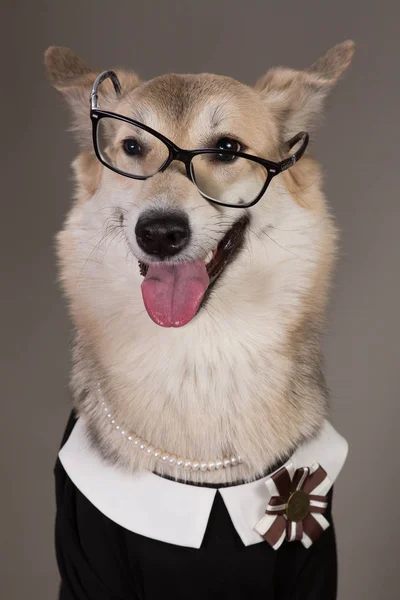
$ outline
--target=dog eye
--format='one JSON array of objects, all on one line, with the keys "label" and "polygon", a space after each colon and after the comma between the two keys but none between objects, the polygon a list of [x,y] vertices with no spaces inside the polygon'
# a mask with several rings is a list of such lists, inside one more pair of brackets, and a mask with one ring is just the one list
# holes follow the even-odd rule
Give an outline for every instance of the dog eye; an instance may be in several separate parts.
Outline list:
[{"label": "dog eye", "polygon": [[[236,141],[232,139],[226,137],[219,140],[216,145],[218,149],[225,150],[230,150],[235,152],[239,152],[241,148],[240,144]],[[235,160],[237,157],[233,155],[226,153],[217,154],[217,160],[227,162]]]},{"label": "dog eye", "polygon": [[132,138],[126,138],[123,142],[122,146],[125,153],[130,156],[134,156],[138,155],[142,153],[142,148],[138,141],[136,139]]}]

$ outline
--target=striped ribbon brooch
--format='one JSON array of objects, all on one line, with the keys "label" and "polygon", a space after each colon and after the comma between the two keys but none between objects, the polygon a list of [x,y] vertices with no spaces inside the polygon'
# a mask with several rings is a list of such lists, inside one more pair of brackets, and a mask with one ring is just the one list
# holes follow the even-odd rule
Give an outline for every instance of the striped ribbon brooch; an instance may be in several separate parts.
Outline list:
[{"label": "striped ribbon brooch", "polygon": [[276,551],[285,540],[289,542],[299,540],[307,548],[311,546],[330,525],[324,515],[328,505],[327,494],[332,484],[325,471],[319,464],[315,463],[310,467],[295,469],[292,462],[280,469],[265,481],[270,497],[265,516],[255,525],[255,529]]}]

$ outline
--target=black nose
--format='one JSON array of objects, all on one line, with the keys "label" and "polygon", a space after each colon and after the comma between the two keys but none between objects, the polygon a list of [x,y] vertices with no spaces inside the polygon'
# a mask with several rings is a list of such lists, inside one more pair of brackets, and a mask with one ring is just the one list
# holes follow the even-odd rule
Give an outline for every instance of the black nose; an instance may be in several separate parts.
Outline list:
[{"label": "black nose", "polygon": [[149,215],[142,215],[139,219],[136,225],[135,231],[137,242],[141,249],[148,254],[164,259],[176,255],[188,245],[190,237],[190,229],[188,220],[186,216],[181,214],[153,214]]}]

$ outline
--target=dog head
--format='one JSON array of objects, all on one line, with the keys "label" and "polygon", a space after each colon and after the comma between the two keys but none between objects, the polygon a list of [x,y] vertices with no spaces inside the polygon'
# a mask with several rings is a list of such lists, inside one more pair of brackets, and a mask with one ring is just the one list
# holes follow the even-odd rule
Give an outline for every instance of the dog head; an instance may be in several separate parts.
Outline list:
[{"label": "dog head", "polygon": [[[329,271],[333,248],[334,232],[325,218],[326,209],[319,185],[320,174],[316,163],[307,155],[290,170],[275,177],[258,203],[250,208],[240,208],[251,200],[260,181],[257,176],[240,167],[240,160],[220,160],[217,187],[221,198],[234,196],[241,199],[236,208],[213,203],[195,184],[184,164],[175,159],[165,170],[156,168],[166,159],[168,151],[163,143],[153,138],[154,146],[150,147],[143,131],[133,135],[128,122],[118,121],[107,133],[107,146],[111,162],[125,172],[136,151],[154,163],[154,175],[146,179],[132,179],[107,168],[96,157],[93,149],[89,99],[97,73],[67,48],[51,47],[46,54],[46,64],[51,82],[65,97],[73,111],[73,126],[81,151],[74,163],[77,186],[76,200],[58,241],[64,285],[76,320],[83,322],[97,321],[133,323],[136,330],[155,326],[178,327],[214,318],[216,312],[228,318],[231,310],[242,316],[249,310],[261,314],[267,298],[274,295],[272,282],[280,278],[283,289],[302,287],[306,278],[313,280],[316,269]],[[99,88],[99,107],[141,123],[165,136],[181,149],[231,149],[275,162],[286,158],[285,142],[300,131],[311,132],[321,112],[324,98],[350,63],[353,52],[353,42],[344,42],[331,50],[306,71],[279,68],[268,71],[253,88],[227,77],[208,74],[190,75],[164,75],[144,83],[133,73],[116,70],[122,91],[118,96],[108,79]],[[196,181],[201,179],[204,193],[213,176],[200,162]],[[277,268],[300,256],[303,265],[287,270]]]}]

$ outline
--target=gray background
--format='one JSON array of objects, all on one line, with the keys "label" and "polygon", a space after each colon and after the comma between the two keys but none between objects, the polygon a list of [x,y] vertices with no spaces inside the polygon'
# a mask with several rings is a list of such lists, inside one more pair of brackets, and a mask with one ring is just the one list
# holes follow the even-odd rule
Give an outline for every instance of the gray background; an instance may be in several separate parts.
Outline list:
[{"label": "gray background", "polygon": [[72,187],[69,165],[76,148],[66,132],[68,113],[60,97],[48,86],[43,69],[43,52],[49,44],[69,46],[100,70],[118,65],[136,69],[145,79],[166,72],[218,72],[252,83],[271,65],[305,67],[336,43],[352,37],[358,45],[354,63],[329,100],[325,122],[314,138],[313,149],[326,169],[326,191],[342,232],[341,260],[330,307],[330,323],[325,342],[327,377],[332,392],[333,422],[351,443],[350,457],[336,487],[335,510],[340,553],[340,600],[398,598],[398,515],[400,494],[398,475],[399,291],[398,263],[399,179],[394,157],[398,154],[399,43],[397,2],[321,2],[213,1],[189,2],[89,1],[30,0],[2,4],[2,144],[1,260],[4,285],[1,292],[2,404],[0,443],[1,478],[0,507],[0,596],[8,600],[55,600],[58,577],[53,551],[54,503],[52,469],[69,410],[67,384],[69,365],[69,324],[56,281],[53,239],[69,206]]}]

